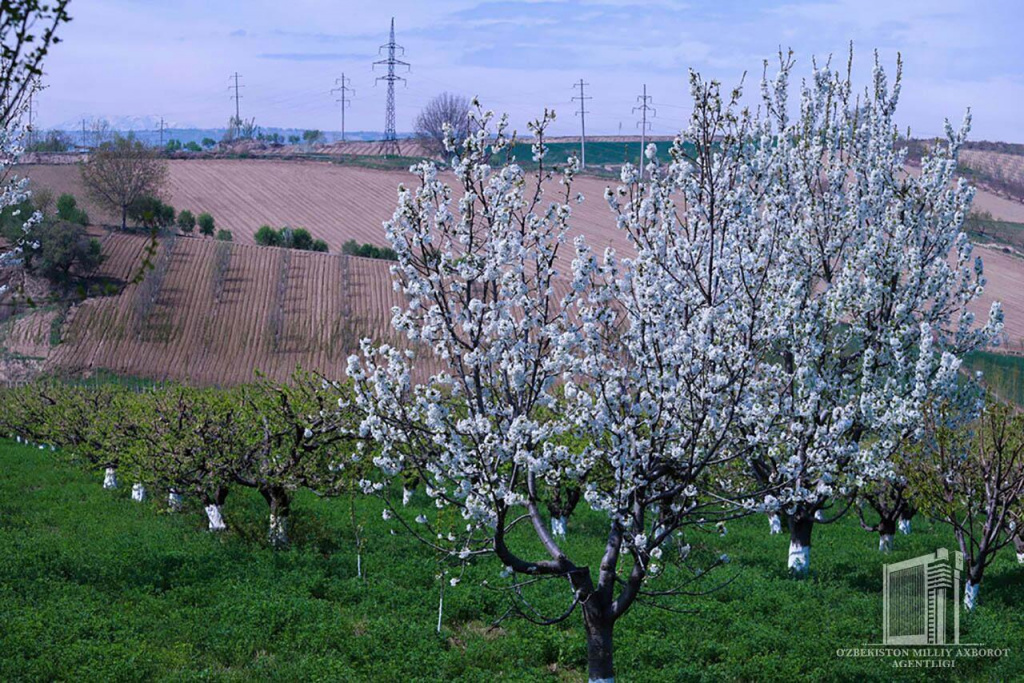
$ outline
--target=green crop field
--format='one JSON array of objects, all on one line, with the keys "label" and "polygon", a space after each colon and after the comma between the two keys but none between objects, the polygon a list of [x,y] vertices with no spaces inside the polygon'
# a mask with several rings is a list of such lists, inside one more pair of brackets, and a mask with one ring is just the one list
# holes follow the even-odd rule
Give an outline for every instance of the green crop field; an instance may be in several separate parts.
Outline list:
[{"label": "green crop field", "polygon": [[[579,614],[560,626],[540,627],[513,618],[489,628],[508,609],[507,594],[481,586],[502,584],[500,563],[486,558],[469,567],[458,586],[446,588],[442,631],[437,635],[438,565],[431,551],[382,518],[379,503],[367,497],[355,500],[355,522],[364,525],[363,578],[357,577],[353,510],[350,499],[323,500],[301,492],[294,505],[292,549],[274,552],[264,543],[266,505],[258,495],[235,491],[224,506],[231,530],[222,536],[209,534],[197,506],[169,514],[156,495],[142,505],[131,500],[126,489],[104,491],[99,476],[65,464],[54,454],[2,441],[0,445],[0,681],[63,680],[86,681],[181,680],[585,681],[586,655]],[[692,542],[710,553],[728,553],[733,560],[708,580],[728,583],[720,591],[670,604],[689,613],[673,613],[638,604],[616,628],[616,661],[620,681],[805,680],[1012,680],[1024,670],[1023,572],[1007,549],[985,575],[979,609],[964,618],[964,639],[993,648],[1011,648],[1002,659],[958,659],[953,670],[896,670],[891,660],[837,657],[837,651],[881,641],[881,565],[954,546],[950,531],[918,517],[911,537],[898,536],[896,552],[887,557],[877,553],[877,537],[858,528],[853,517],[816,530],[810,580],[790,580],[785,570],[788,537],[767,535],[767,521],[761,515],[731,524],[727,535],[703,534]],[[569,520],[569,550],[589,557],[602,545],[600,518],[588,511]],[[570,598],[566,583],[543,582],[530,598],[542,611],[557,612]]]},{"label": "green crop field", "polygon": [[986,385],[1002,400],[1010,401],[1019,406],[1024,406],[1024,357],[988,352],[974,352],[964,357],[964,368],[973,372],[981,371]]}]

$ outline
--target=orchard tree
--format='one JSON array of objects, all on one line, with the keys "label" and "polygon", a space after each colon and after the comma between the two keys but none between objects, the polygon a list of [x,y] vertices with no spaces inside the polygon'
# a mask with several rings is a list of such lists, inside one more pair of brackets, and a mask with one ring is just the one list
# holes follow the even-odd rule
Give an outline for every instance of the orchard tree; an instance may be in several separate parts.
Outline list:
[{"label": "orchard tree", "polygon": [[281,385],[264,380],[241,390],[238,418],[245,422],[246,440],[238,466],[234,471],[234,480],[244,486],[256,489],[267,502],[269,509],[269,542],[275,549],[288,546],[288,524],[294,491],[302,486],[335,493],[353,467],[346,468],[343,456],[351,431],[348,413],[340,408],[347,401],[341,388],[314,374],[298,370],[289,384]]},{"label": "orchard tree", "polygon": [[812,78],[802,85],[798,117],[791,119],[788,96],[792,57],[780,57],[781,68],[775,79],[762,81],[763,110],[773,125],[772,143],[779,162],[763,207],[785,222],[787,238],[775,256],[771,274],[779,297],[773,351],[760,366],[762,375],[775,378],[775,390],[750,408],[780,415],[753,470],[763,472],[790,524],[789,568],[800,575],[809,570],[812,531],[816,522],[832,522],[848,510],[859,487],[891,475],[893,454],[905,441],[921,437],[922,409],[928,401],[955,400],[962,355],[996,342],[1003,322],[998,303],[980,325],[967,307],[980,296],[985,283],[982,266],[962,228],[974,190],[956,175],[957,158],[969,127],[969,115],[959,131],[946,123],[946,138],[923,158],[920,176],[906,174],[894,117],[900,89],[900,68],[892,87],[876,58],[871,87],[855,99],[849,73],[816,64]]},{"label": "orchard tree", "polygon": [[209,531],[222,531],[226,529],[222,510],[235,472],[241,460],[240,452],[244,443],[244,426],[238,414],[238,396],[232,392],[184,387],[169,387],[139,394],[128,419],[136,425],[136,436],[126,454],[124,463],[138,481],[168,491],[168,504],[173,509],[181,509],[183,495],[190,495],[199,499],[207,516]]},{"label": "orchard tree", "polygon": [[[889,476],[865,483],[858,493],[857,510],[861,525],[865,530],[879,534],[879,552],[892,552],[894,544],[894,539],[897,529],[906,534],[910,534],[910,521],[916,512],[912,503],[907,479],[895,468]],[[878,522],[873,524],[866,519],[864,512],[865,505],[871,508],[878,518]]]},{"label": "orchard tree", "polygon": [[64,453],[89,468],[104,471],[103,489],[118,489],[118,470],[122,457],[136,433],[131,420],[125,418],[134,412],[135,395],[130,391],[111,385],[81,386],[59,383],[45,384],[40,391],[41,397],[53,407],[50,413],[51,432]]},{"label": "orchard tree", "polygon": [[[383,480],[364,483],[386,501],[388,515],[402,516],[390,499],[390,480],[415,472],[438,508],[455,507],[467,521],[464,533],[439,533],[439,524],[421,515],[421,539],[461,560],[493,552],[512,578],[511,595],[543,579],[565,580],[572,591],[562,615],[538,616],[522,603],[514,603],[521,614],[538,623],[558,623],[580,609],[586,629],[590,680],[613,678],[613,626],[639,599],[655,602],[689,591],[702,572],[729,561],[692,553],[685,530],[718,525],[758,507],[743,482],[725,480],[725,465],[749,450],[741,424],[752,424],[744,411],[758,387],[753,360],[763,351],[771,305],[766,271],[780,221],[763,230],[754,211],[771,176],[773,146],[764,144],[755,120],[718,96],[718,87],[694,77],[695,112],[691,128],[674,147],[675,162],[666,170],[650,165],[650,185],[641,185],[639,169],[625,168],[623,188],[607,197],[638,255],[621,261],[611,252],[599,262],[579,236],[571,273],[560,270],[568,243],[578,161],[572,159],[557,177],[545,164],[545,131],[554,114],[531,124],[536,174],[531,178],[514,162],[492,169],[487,161],[515,145],[504,117],[490,135],[491,113],[473,112],[475,133],[466,138],[451,165],[463,196],[453,207],[453,193],[429,161],[415,167],[420,186],[399,190],[399,206],[385,230],[399,261],[392,271],[408,303],[392,319],[417,352],[363,343],[363,354],[349,359],[363,435],[378,443],[377,465]],[[546,502],[571,496],[574,488],[607,520],[607,534],[596,567],[569,556],[541,511]],[[532,529],[546,557],[530,557],[509,542],[509,531],[521,524]],[[413,384],[411,372],[419,351],[428,349],[442,369],[423,384]],[[695,140],[706,148],[696,167],[680,151]],[[723,138],[725,153],[713,151],[717,140]],[[657,578],[670,583],[659,589],[650,585]]]},{"label": "orchard tree", "polygon": [[965,428],[952,406],[942,405],[929,412],[926,435],[920,459],[916,461],[911,480],[921,508],[931,516],[951,526],[967,565],[963,603],[969,611],[976,607],[985,570],[994,560],[999,551],[1019,538],[1016,516],[1024,503],[1024,417],[1013,408],[990,400],[977,422]]},{"label": "orchard tree", "polygon": [[112,141],[102,143],[90,153],[89,161],[82,165],[81,171],[83,183],[92,198],[121,216],[121,229],[126,230],[130,207],[139,200],[147,196],[158,196],[165,185],[168,171],[166,162],[160,158],[157,152],[145,145],[132,135],[126,136],[116,135]]}]

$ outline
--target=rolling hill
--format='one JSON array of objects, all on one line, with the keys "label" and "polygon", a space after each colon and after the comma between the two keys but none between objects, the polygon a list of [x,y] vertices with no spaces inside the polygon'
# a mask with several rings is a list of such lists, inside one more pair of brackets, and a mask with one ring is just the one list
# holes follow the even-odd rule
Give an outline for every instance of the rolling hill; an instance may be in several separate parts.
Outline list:
[{"label": "rolling hill", "polygon": [[[219,227],[233,231],[235,243],[228,244],[201,237],[181,237],[162,240],[154,269],[142,284],[126,286],[120,295],[90,299],[68,311],[44,308],[19,316],[0,327],[4,358],[24,361],[15,367],[81,374],[103,370],[145,378],[187,380],[204,384],[234,384],[251,379],[255,368],[276,379],[285,379],[297,365],[341,376],[346,357],[356,350],[361,336],[394,341],[390,327],[391,307],[401,302],[391,286],[388,263],[339,254],[345,240],[384,244],[381,223],[393,213],[398,185],[415,181],[410,174],[320,163],[267,160],[170,161],[169,199],[177,208],[212,212]],[[998,248],[979,247],[990,285],[976,310],[981,315],[993,299],[1002,300],[1006,313],[1006,350],[1024,352],[1024,261]],[[583,192],[587,201],[573,207],[573,230],[585,235],[598,252],[606,246],[629,248],[616,229],[603,195],[607,180],[583,176],[573,190]],[[333,253],[323,254],[257,247],[251,236],[262,223],[306,227],[329,243]],[[110,232],[102,238],[107,258],[101,276],[126,281],[141,262],[146,238]],[[76,166],[21,166],[35,186],[84,196]],[[975,204],[1002,219],[1024,222],[1024,205],[980,190]],[[106,220],[97,208],[85,202],[94,219]],[[17,375],[9,367],[0,377]]]}]

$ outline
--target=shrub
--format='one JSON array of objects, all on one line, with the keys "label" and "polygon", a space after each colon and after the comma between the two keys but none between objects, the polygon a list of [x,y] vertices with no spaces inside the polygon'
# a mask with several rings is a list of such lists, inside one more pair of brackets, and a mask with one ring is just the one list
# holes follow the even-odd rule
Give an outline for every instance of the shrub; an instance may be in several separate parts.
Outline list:
[{"label": "shrub", "polygon": [[206,236],[214,236],[215,224],[213,216],[206,212],[204,212],[199,215],[197,220],[200,232]]},{"label": "shrub", "polygon": [[84,210],[78,208],[76,198],[68,192],[60,196],[56,203],[57,216],[60,220],[84,226],[89,224],[89,220],[88,216]]},{"label": "shrub", "polygon": [[179,214],[177,220],[177,226],[184,234],[191,234],[196,226],[196,219],[192,212],[188,210],[182,210]]},{"label": "shrub", "polygon": [[171,227],[175,222],[175,212],[174,208],[153,195],[145,195],[136,199],[128,206],[127,215],[134,223],[153,229]]},{"label": "shrub", "polygon": [[254,237],[256,244],[264,246],[280,246],[280,233],[269,225],[262,225],[255,234]]},{"label": "shrub", "polygon": [[342,245],[342,253],[367,258],[395,261],[397,260],[397,254],[391,247],[380,247],[370,244],[361,244],[351,238]]},{"label": "shrub", "polygon": [[202,148],[195,141],[191,141],[184,145],[184,149],[185,149],[191,152],[201,152]]},{"label": "shrub", "polygon": [[228,242],[232,241],[232,233],[228,230],[222,229],[217,232],[216,237],[218,241]]},{"label": "shrub", "polygon": [[256,243],[263,246],[276,246],[300,250],[310,251],[327,252],[328,248],[326,241],[319,239],[314,239],[311,233],[305,228],[291,228],[286,226],[277,230],[268,225],[264,225],[253,235]]},{"label": "shrub", "polygon": [[96,239],[89,237],[82,225],[65,221],[47,221],[33,228],[33,240],[38,246],[34,249],[25,249],[24,254],[26,268],[57,283],[66,283],[72,278],[72,270],[82,274],[89,274],[104,261],[100,242]]}]

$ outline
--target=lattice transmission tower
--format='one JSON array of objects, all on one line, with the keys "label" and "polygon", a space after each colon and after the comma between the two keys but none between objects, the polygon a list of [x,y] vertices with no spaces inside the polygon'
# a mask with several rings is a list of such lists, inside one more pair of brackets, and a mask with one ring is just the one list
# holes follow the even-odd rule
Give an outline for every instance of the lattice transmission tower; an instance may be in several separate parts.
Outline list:
[{"label": "lattice transmission tower", "polygon": [[379,47],[379,54],[384,54],[386,49],[386,58],[373,63],[374,70],[378,66],[387,66],[387,75],[376,77],[375,84],[382,80],[387,82],[387,96],[385,134],[380,146],[380,153],[386,155],[391,154],[400,155],[400,149],[396,131],[395,99],[394,86],[396,81],[406,82],[406,78],[396,75],[395,67],[405,67],[407,71],[412,69],[408,63],[397,58],[404,55],[406,49],[395,42],[394,18],[391,18],[389,42]]}]

